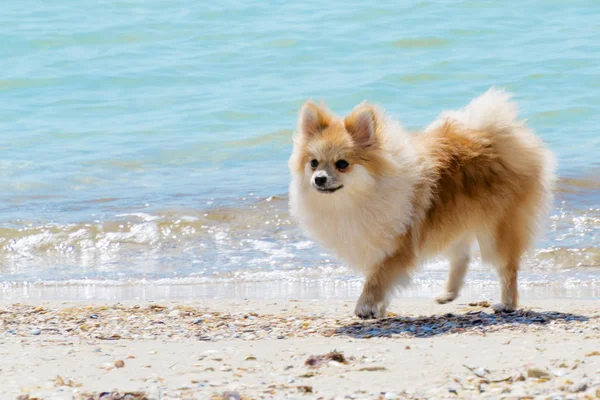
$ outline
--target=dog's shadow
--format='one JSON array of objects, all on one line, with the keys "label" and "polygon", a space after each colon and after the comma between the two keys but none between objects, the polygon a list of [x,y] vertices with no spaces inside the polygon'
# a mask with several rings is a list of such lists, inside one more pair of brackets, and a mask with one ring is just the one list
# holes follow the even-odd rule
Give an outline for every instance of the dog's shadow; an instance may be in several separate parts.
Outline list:
[{"label": "dog's shadow", "polygon": [[560,321],[566,323],[587,321],[589,317],[573,314],[550,311],[542,312],[527,310],[519,310],[509,313],[488,313],[484,311],[472,311],[465,313],[449,313],[442,315],[411,317],[394,317],[375,320],[369,320],[357,322],[337,328],[335,335],[344,335],[356,338],[387,337],[394,335],[417,337],[430,337],[450,333],[474,332],[478,331],[483,332],[489,331],[496,327],[504,325],[544,325],[554,321]]}]

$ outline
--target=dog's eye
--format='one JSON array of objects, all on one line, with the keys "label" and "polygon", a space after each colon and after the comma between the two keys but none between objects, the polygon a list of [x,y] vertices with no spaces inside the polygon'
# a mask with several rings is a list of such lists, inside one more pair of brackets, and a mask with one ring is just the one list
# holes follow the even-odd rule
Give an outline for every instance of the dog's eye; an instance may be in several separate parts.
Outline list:
[{"label": "dog's eye", "polygon": [[336,168],[340,170],[342,170],[346,169],[349,165],[349,164],[347,161],[343,160],[338,160],[335,164]]},{"label": "dog's eye", "polygon": [[317,168],[319,164],[319,162],[315,159],[314,159],[310,161],[310,164],[312,168]]}]

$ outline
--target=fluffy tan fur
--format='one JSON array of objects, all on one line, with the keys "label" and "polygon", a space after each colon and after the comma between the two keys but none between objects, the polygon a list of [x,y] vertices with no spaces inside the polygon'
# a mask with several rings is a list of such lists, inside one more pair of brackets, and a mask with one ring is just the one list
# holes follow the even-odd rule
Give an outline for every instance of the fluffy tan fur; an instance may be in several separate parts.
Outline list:
[{"label": "fluffy tan fur", "polygon": [[[423,132],[408,134],[395,122],[385,117],[383,111],[369,104],[361,104],[342,120],[323,107],[308,101],[301,110],[294,148],[290,162],[292,181],[290,188],[290,209],[307,233],[365,275],[366,281],[355,312],[361,318],[384,317],[393,288],[406,282],[416,266],[439,253],[446,254],[450,260],[450,271],[445,290],[436,300],[442,304],[457,298],[466,273],[471,247],[476,239],[479,243],[483,258],[495,266],[501,281],[501,302],[494,307],[499,311],[515,309],[518,300],[517,277],[521,256],[532,244],[551,202],[551,192],[554,180],[554,159],[541,140],[516,119],[516,108],[506,93],[492,89],[461,110],[444,113]],[[325,194],[315,189],[314,177],[325,176],[341,189]],[[340,171],[335,162],[344,159],[349,166]],[[313,159],[318,163],[317,167],[310,166]]]}]

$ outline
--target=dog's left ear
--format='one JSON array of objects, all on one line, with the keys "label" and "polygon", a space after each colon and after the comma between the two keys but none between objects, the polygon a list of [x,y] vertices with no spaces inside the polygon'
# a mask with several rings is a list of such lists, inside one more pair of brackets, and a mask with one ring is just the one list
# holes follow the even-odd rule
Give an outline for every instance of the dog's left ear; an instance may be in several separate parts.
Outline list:
[{"label": "dog's left ear", "polygon": [[367,103],[362,103],[354,108],[351,113],[344,118],[344,124],[346,129],[350,134],[355,143],[364,147],[374,146],[377,142],[376,132],[381,121],[380,120],[379,110],[375,107]]}]

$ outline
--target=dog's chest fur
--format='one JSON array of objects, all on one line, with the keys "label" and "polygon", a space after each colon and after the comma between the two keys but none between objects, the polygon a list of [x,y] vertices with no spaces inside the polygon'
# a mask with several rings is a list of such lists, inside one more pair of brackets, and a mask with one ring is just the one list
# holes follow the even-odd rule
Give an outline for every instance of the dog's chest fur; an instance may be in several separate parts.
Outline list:
[{"label": "dog's chest fur", "polygon": [[406,231],[411,221],[412,208],[405,187],[403,191],[397,191],[393,192],[383,191],[375,198],[358,203],[352,203],[342,196],[331,198],[315,192],[314,189],[291,191],[291,213],[298,218],[301,226],[312,238],[331,250],[340,258],[346,261],[353,270],[368,274],[372,267],[383,261],[387,257],[393,255],[397,247],[398,237]]}]

